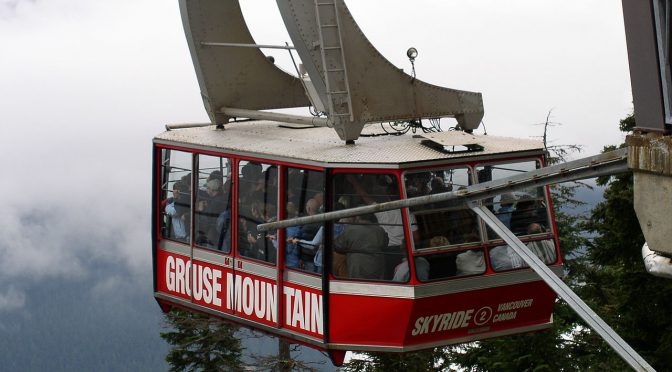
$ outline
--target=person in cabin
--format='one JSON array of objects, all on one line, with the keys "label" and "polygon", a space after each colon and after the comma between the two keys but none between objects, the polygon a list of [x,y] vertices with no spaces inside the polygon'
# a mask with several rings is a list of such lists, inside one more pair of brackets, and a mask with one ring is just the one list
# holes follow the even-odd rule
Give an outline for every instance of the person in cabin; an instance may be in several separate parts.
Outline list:
[{"label": "person in cabin", "polygon": [[543,226],[547,226],[547,214],[546,207],[543,201],[537,198],[531,196],[527,196],[517,201],[515,209],[512,213],[510,229],[515,235],[523,235],[527,233],[527,227],[532,223],[538,223]]},{"label": "person in cabin", "polygon": [[251,208],[251,218],[246,218],[246,231],[245,239],[247,256],[254,259],[269,262],[275,262],[276,258],[276,254],[272,242],[274,234],[266,236],[258,231],[257,226],[262,223],[275,221],[275,206],[268,204],[252,203]]},{"label": "person in cabin", "polygon": [[[426,258],[417,255],[414,259],[417,278],[422,281],[426,281],[429,279],[430,263]],[[393,281],[400,282],[407,282],[410,276],[410,271],[407,257],[403,258],[401,263],[396,266],[394,272]],[[443,236],[435,236],[430,241],[430,247],[434,248],[446,246],[450,244],[447,238]]]},{"label": "person in cabin", "polygon": [[[546,264],[550,264],[556,262],[557,256],[554,244],[549,240],[541,240],[539,241],[534,241],[527,243],[527,247],[534,253],[538,256],[540,260]],[[543,227],[538,223],[531,223],[527,228],[527,233],[528,235],[544,233]]]},{"label": "person in cabin", "polygon": [[[312,244],[303,244],[299,241],[309,242],[313,241],[323,225],[320,223],[312,223],[312,224],[301,225],[299,236],[295,237],[294,241],[299,247],[301,251],[300,258],[300,265],[303,270],[311,272],[316,272],[314,261],[316,253],[319,247]],[[306,202],[305,209],[305,216],[311,216],[316,215],[319,211],[320,205],[318,200],[311,198]]]},{"label": "person in cabin", "polygon": [[[397,265],[406,259],[405,238],[404,223],[401,210],[396,209],[387,211],[377,212],[374,213],[379,225],[384,229],[389,238],[385,258],[386,273],[385,274],[386,279],[394,278],[394,271]],[[348,176],[346,179],[364,203],[370,205],[392,201],[398,194],[396,183],[390,179],[388,175],[381,175],[378,180],[380,194],[375,198],[370,195],[354,176]],[[417,223],[415,216],[411,213],[409,219],[412,237],[416,242],[419,241],[419,233]]]},{"label": "person in cabin", "polygon": [[196,216],[196,244],[206,247],[213,248],[218,245],[220,236],[217,226],[217,222],[220,216],[228,207],[228,202],[229,192],[225,192],[221,172],[217,171],[213,171],[205,182],[205,192],[199,192],[197,203]]},{"label": "person in cabin", "polygon": [[514,210],[514,205],[516,201],[515,195],[511,193],[505,193],[500,196],[499,208],[497,211],[497,217],[507,228],[511,229],[511,220],[512,214]]},{"label": "person in cabin", "polygon": [[385,264],[383,256],[383,250],[387,247],[389,239],[384,229],[378,225],[375,215],[371,214],[366,214],[355,217],[354,224],[347,225],[339,236],[334,239],[334,252],[346,255],[347,264],[348,278],[357,279],[383,280],[385,272]]},{"label": "person in cabin", "polygon": [[178,240],[185,241],[187,240],[188,232],[188,225],[187,223],[189,207],[189,198],[188,189],[186,185],[180,181],[176,181],[173,185],[173,198],[166,205],[165,212],[171,219],[171,223],[172,237]]},{"label": "person in cabin", "polygon": [[[295,241],[296,237],[300,235],[301,226],[293,226],[285,229],[285,235],[286,237],[284,246],[285,264],[286,268],[298,268],[300,261],[300,248]],[[286,218],[290,219],[298,217],[298,209],[293,202],[288,202],[286,206]],[[274,237],[274,247],[278,249],[277,236]]]}]

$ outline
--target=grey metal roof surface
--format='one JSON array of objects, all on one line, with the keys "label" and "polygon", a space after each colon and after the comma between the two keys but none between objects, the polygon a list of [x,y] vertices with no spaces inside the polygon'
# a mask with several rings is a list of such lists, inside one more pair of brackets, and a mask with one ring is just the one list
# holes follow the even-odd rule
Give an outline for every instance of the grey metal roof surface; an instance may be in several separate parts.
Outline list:
[{"label": "grey metal roof surface", "polygon": [[[480,144],[485,150],[478,152],[448,154],[438,151],[421,144],[422,138],[414,138],[412,134],[395,136],[360,137],[354,145],[345,145],[332,128],[320,127],[301,129],[293,129],[280,126],[279,122],[261,121],[228,124],[225,130],[218,130],[213,126],[173,130],[162,133],[155,137],[155,142],[214,150],[230,153],[289,161],[308,162],[319,164],[373,164],[388,165],[421,163],[457,159],[467,157],[485,157],[502,154],[543,150],[543,143],[537,140],[476,135],[453,131],[426,134],[420,133],[426,139],[431,139],[446,144]],[[381,133],[380,125],[372,125],[365,128],[364,134]]]}]

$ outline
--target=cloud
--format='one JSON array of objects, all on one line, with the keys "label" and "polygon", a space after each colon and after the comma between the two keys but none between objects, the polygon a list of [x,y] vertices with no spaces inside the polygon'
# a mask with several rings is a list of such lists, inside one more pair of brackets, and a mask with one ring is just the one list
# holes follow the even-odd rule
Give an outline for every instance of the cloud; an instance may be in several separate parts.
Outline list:
[{"label": "cloud", "polygon": [[0,292],[0,312],[7,311],[11,311],[22,308],[25,304],[26,299],[24,293],[11,286],[10,286],[6,293]]},{"label": "cloud", "polygon": [[9,17],[15,14],[16,10],[20,3],[31,2],[29,3],[33,3],[37,0],[0,0],[0,19]]},{"label": "cloud", "polygon": [[[132,273],[151,272],[150,223],[151,138],[170,122],[202,122],[206,119],[176,3],[163,0],[128,0],[109,2],[82,0],[0,0],[0,109],[3,130],[0,141],[0,280],[19,279],[36,281],[46,278],[90,278],[91,270],[101,263],[120,265]],[[409,68],[404,51],[413,44],[421,52],[417,65],[420,79],[454,88],[483,91],[489,132],[524,137],[539,134],[530,125],[543,119],[549,107],[557,107],[554,120],[565,124],[561,143],[579,143],[585,138],[606,138],[591,133],[617,123],[623,112],[630,109],[627,82],[627,69],[619,4],[603,1],[587,6],[585,0],[566,0],[557,16],[549,16],[548,6],[558,1],[471,2],[396,1],[382,8],[378,2],[349,2],[352,12],[371,41],[399,67]],[[287,34],[266,28],[269,24],[264,12],[257,12],[258,43],[284,44]],[[421,20],[422,28],[390,27],[407,24],[407,15]],[[257,1],[247,0],[242,7],[256,11]],[[583,31],[590,20],[590,35]],[[96,290],[114,287],[109,282]],[[271,26],[282,27],[276,17]],[[586,133],[570,133],[578,127]],[[526,24],[533,21],[534,33]]]}]

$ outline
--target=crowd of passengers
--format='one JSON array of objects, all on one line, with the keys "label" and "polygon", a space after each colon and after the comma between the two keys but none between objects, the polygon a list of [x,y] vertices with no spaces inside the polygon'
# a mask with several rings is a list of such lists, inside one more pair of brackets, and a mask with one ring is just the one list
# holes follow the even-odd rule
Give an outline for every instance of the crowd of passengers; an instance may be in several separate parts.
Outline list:
[{"label": "crowd of passengers", "polygon": [[[333,240],[332,272],[337,277],[357,279],[407,281],[410,275],[406,249],[403,219],[400,209],[342,219],[334,223]],[[261,164],[249,162],[241,169],[239,193],[238,248],[241,256],[276,263],[278,249],[277,232],[259,233],[257,229],[258,224],[277,221],[278,167],[271,166],[264,171]],[[231,252],[231,179],[224,181],[221,171],[212,171],[197,192],[195,218],[196,245]],[[416,248],[440,248],[450,246],[452,241],[441,233],[458,231],[463,236],[470,234],[455,228],[461,222],[474,230],[465,241],[479,241],[475,216],[466,216],[471,212],[445,203],[409,214],[410,229]],[[323,273],[323,242],[325,237],[324,224],[316,223],[286,228],[285,232],[284,251],[286,267],[316,273]],[[399,198],[399,188],[391,176],[349,175],[338,181],[335,210],[385,202]],[[415,256],[416,276],[422,281],[448,277],[485,273],[485,261],[482,248],[459,251]],[[518,235],[539,234],[547,231],[546,207],[539,200],[532,198],[517,199],[513,194],[501,194],[498,209],[491,202],[490,207],[504,225]],[[173,184],[173,197],[165,201],[165,212],[171,220],[172,238],[188,241],[191,174],[187,174]],[[309,192],[302,182],[291,182],[301,179],[290,174],[287,190],[286,218],[315,215],[324,211],[324,194],[319,191]],[[495,272],[527,266],[520,257],[507,245],[490,248],[490,262]],[[444,184],[441,174],[427,180],[426,176],[407,179],[407,189],[409,197],[452,190]],[[556,262],[556,248],[550,240],[530,241],[527,246],[546,263]],[[434,213],[434,208],[443,208],[450,212],[443,215],[438,228],[427,227],[430,219],[425,215]]]}]

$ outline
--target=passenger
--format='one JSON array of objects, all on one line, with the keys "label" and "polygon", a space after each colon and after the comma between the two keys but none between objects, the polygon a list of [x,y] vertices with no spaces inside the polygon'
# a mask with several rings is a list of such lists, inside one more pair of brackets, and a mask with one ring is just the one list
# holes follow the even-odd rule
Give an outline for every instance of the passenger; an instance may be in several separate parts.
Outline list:
[{"label": "passenger", "polygon": [[189,172],[181,177],[181,182],[186,185],[189,191],[191,191],[191,179],[192,181],[191,173]]},{"label": "passenger", "polygon": [[539,223],[545,225],[547,220],[546,213],[546,206],[542,201],[528,196],[528,197],[518,201],[516,205],[515,211],[512,212],[511,223],[511,231],[517,235],[522,235],[526,234],[529,224],[534,223]]},{"label": "passenger", "polygon": [[197,204],[196,237],[196,244],[208,247],[215,247],[219,240],[220,236],[217,226],[217,221],[219,217],[226,209],[228,205],[227,195],[224,195],[224,190],[222,180],[216,175],[206,182],[206,189],[205,193],[200,194]]},{"label": "passenger", "polygon": [[522,258],[508,245],[504,245],[495,247],[489,250],[490,260],[491,265],[494,271],[499,271],[508,270],[522,268],[528,266]]},{"label": "passenger", "polygon": [[258,259],[258,251],[256,248],[256,242],[264,236],[258,233],[257,226],[263,222],[261,207],[259,203],[252,203],[249,207],[243,206],[244,210],[241,210],[239,221],[239,249],[242,256]]},{"label": "passenger", "polygon": [[430,183],[431,189],[431,194],[435,194],[448,192],[452,191],[452,185],[448,186],[446,186],[444,181],[443,178],[437,177],[433,177]]},{"label": "passenger", "polygon": [[347,225],[339,236],[334,241],[334,250],[338,253],[342,253],[346,254],[348,277],[354,279],[363,279],[380,280],[384,279],[384,261],[381,254],[383,250],[388,244],[388,236],[384,229],[377,225],[376,217],[372,214],[367,214],[355,217],[355,224]]},{"label": "passenger", "polygon": [[[389,240],[386,252],[385,259],[386,272],[384,277],[387,279],[393,278],[396,267],[404,259],[406,259],[406,252],[404,243],[405,239],[404,223],[401,210],[396,209],[394,210],[384,211],[374,213],[379,225],[384,229],[388,236]],[[397,185],[391,182],[378,181],[382,185],[380,191],[382,194],[375,199],[369,195],[364,187],[351,175],[346,178],[363,202],[370,205],[387,202],[394,200],[393,196],[399,195],[396,189]],[[417,223],[415,216],[411,213],[409,218],[410,228],[414,241],[419,241],[419,233]],[[386,174],[382,179],[385,180],[387,176]]]},{"label": "passenger", "polygon": [[258,221],[267,223],[276,221],[275,211],[275,207],[271,205],[263,205],[255,203],[252,208],[252,213],[255,220],[250,224],[248,221],[248,242],[250,245],[250,257],[267,262],[275,262],[277,254],[272,243],[272,240],[275,234],[271,234],[265,235],[257,231]]},{"label": "passenger", "polygon": [[461,276],[481,274],[485,271],[485,264],[484,255],[482,250],[467,250],[467,251],[460,253],[456,256],[456,275]]},{"label": "passenger", "polygon": [[[300,233],[301,226],[293,226],[285,229],[286,238],[284,248],[285,246],[285,266],[289,268],[298,268],[300,261],[300,248],[294,241]],[[286,218],[290,219],[298,217],[298,210],[293,202],[288,202],[286,208]],[[277,250],[277,239],[274,245]]]},{"label": "passenger", "polygon": [[406,181],[407,189],[407,195],[410,197],[414,197],[426,195],[429,195],[431,191],[429,184],[431,175],[428,173],[418,173],[406,176],[410,178]]},{"label": "passenger", "polygon": [[499,208],[497,212],[497,217],[507,228],[511,229],[511,222],[512,214],[514,210],[514,205],[516,201],[516,197],[511,193],[505,193],[500,196]]},{"label": "passenger", "polygon": [[318,192],[311,198],[316,202],[318,206],[317,209],[319,213],[322,213],[324,210],[324,193],[320,192]]},{"label": "passenger", "polygon": [[262,173],[262,181],[258,182],[257,192],[263,194],[263,203],[277,206],[278,188],[278,170],[276,166],[271,166]]},{"label": "passenger", "polygon": [[[546,264],[550,264],[555,262],[557,258],[556,250],[553,244],[550,240],[543,240],[539,241],[533,241],[528,243],[527,246],[537,257]],[[531,223],[527,228],[527,234],[539,234],[544,232],[542,226],[537,223]]]},{"label": "passenger", "polygon": [[[313,263],[315,262],[315,258],[319,249],[320,249],[323,244],[324,234],[324,226],[320,226],[317,232],[311,241],[308,240],[296,238],[293,239],[292,242],[300,247],[302,252],[313,252]],[[319,272],[316,269],[315,272]]]},{"label": "passenger", "polygon": [[[306,244],[299,244],[301,251],[301,268],[310,272],[316,272],[314,262],[316,253],[318,247]],[[314,223],[301,226],[300,235],[296,238],[306,241],[313,241],[323,225],[319,223]],[[314,199],[310,199],[306,202],[305,209],[305,216],[317,215],[320,206],[318,201]]]},{"label": "passenger", "polygon": [[[274,245],[273,242],[274,237],[277,236],[277,230],[272,232],[267,233],[263,242],[263,260],[270,263],[277,263],[277,245]],[[268,223],[277,222],[277,216],[276,209],[275,205],[269,204],[264,204],[264,222]]]},{"label": "passenger", "polygon": [[167,204],[165,208],[165,212],[171,219],[172,237],[178,240],[185,241],[187,240],[188,230],[188,226],[185,220],[185,214],[188,215],[189,205],[189,200],[188,189],[186,185],[180,181],[176,181],[173,186],[173,198]]},{"label": "passenger", "polygon": [[[343,254],[332,251],[332,274],[338,277],[347,277],[348,273],[347,268],[347,256]],[[354,217],[340,219],[333,227],[333,239],[334,239],[341,235],[347,224],[354,221]],[[346,209],[346,205],[341,202],[342,197],[336,204],[335,210],[339,210]],[[318,258],[316,254],[316,260]]]},{"label": "passenger", "polygon": [[430,241],[430,248],[435,248],[444,247],[450,245],[450,243],[448,239],[444,236],[434,236]]},{"label": "passenger", "polygon": [[231,207],[231,178],[224,183],[222,189],[223,196],[225,203],[225,210],[219,214],[216,224],[216,229],[213,233],[213,239],[218,242],[217,249],[228,253],[231,251],[231,218],[232,214]]},{"label": "passenger", "polygon": [[[415,262],[416,274],[419,280],[426,281],[429,279],[430,263],[426,258],[419,256],[414,257]],[[408,262],[407,258],[403,258],[401,263],[394,268],[394,272],[393,281],[402,282],[408,281],[410,275]],[[436,248],[446,246],[451,244],[445,236],[435,236],[430,241],[430,248]]]},{"label": "passenger", "polygon": [[[490,259],[491,265],[495,271],[507,270],[520,268],[529,266],[524,261],[509,245],[504,246],[500,246],[490,249]],[[540,241],[534,241],[527,243],[527,248],[536,255],[540,260],[546,264],[553,264],[557,259],[556,250],[551,240],[542,240]],[[532,223],[527,226],[525,234],[539,234],[544,232],[540,223]]]},{"label": "passenger", "polygon": [[262,185],[262,190],[259,190],[259,182],[262,178],[262,165],[258,163],[250,162],[244,165],[240,171],[239,192],[239,203],[250,205],[254,202],[261,202],[263,199],[263,182]]}]

